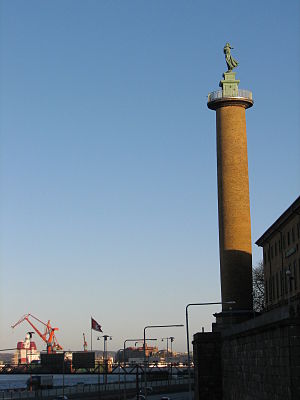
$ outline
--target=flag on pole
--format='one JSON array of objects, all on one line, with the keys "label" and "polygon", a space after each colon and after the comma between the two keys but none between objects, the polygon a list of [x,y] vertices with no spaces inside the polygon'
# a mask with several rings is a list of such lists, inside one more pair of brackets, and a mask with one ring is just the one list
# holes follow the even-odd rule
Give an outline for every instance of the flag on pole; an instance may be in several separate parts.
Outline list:
[{"label": "flag on pole", "polygon": [[101,325],[97,323],[97,321],[91,317],[91,329],[92,329],[99,332],[103,332],[101,328]]}]

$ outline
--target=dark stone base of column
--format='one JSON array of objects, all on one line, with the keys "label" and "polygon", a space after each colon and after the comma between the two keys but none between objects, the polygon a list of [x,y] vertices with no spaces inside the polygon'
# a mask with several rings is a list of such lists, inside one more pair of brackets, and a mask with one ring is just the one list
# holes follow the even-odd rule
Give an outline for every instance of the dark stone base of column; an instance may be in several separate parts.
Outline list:
[{"label": "dark stone base of column", "polygon": [[223,312],[212,314],[216,317],[216,322],[212,324],[212,331],[215,332],[219,332],[231,326],[248,320],[256,317],[257,313],[251,310],[231,310],[229,311],[221,311]]}]

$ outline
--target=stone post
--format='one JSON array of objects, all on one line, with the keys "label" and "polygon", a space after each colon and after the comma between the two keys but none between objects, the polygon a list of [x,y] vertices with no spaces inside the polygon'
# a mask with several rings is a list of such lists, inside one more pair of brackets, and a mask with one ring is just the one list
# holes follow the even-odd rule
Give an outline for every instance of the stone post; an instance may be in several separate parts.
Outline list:
[{"label": "stone post", "polygon": [[207,333],[198,333],[194,335],[193,346],[194,362],[195,384],[194,395],[195,400],[222,400],[222,376],[221,353],[221,336],[220,332],[209,332]]}]

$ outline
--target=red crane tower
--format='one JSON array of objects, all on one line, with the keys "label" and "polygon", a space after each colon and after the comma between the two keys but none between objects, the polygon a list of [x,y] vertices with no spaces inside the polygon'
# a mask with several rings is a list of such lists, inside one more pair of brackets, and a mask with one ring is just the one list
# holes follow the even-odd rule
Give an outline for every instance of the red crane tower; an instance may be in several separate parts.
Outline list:
[{"label": "red crane tower", "polygon": [[83,335],[83,346],[84,352],[87,352],[87,349],[88,345],[86,341],[85,334],[84,332]]},{"label": "red crane tower", "polygon": [[[45,323],[36,317],[31,314],[27,314],[23,316],[11,327],[14,328],[18,325],[24,321],[27,321],[30,325],[46,344],[47,348],[47,354],[54,353],[58,350],[62,350],[63,349],[59,344],[56,338],[55,333],[58,329],[59,328],[54,328],[50,325],[50,321],[49,319],[47,323]],[[29,318],[30,318],[34,319],[43,325],[44,325],[45,329],[44,333],[41,333],[40,331]]]}]

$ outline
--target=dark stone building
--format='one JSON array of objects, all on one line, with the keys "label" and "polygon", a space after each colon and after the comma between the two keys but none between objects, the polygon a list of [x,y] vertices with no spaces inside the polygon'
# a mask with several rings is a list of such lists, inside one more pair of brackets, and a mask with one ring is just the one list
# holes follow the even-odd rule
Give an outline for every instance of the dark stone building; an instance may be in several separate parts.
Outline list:
[{"label": "dark stone building", "polygon": [[288,301],[292,302],[300,299],[300,253],[299,249],[300,245],[300,195],[266,231],[255,243],[263,248],[264,281],[265,283],[265,303],[266,309],[271,309],[287,303]]}]

